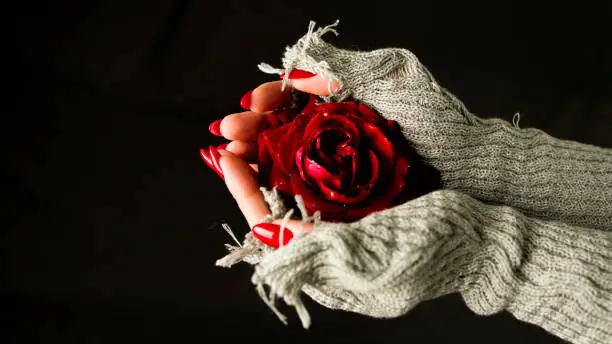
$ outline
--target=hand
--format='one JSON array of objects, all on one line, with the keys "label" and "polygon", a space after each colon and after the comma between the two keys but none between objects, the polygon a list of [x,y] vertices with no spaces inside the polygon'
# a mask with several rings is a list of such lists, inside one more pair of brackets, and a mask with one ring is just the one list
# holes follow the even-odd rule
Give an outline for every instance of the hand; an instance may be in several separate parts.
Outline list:
[{"label": "hand", "polygon": [[[277,247],[281,221],[276,221],[277,225],[265,223],[260,224],[261,220],[271,213],[257,182],[257,168],[256,159],[257,151],[256,140],[263,123],[267,120],[267,116],[274,116],[271,111],[285,105],[290,99],[291,87],[301,91],[321,96],[328,94],[328,80],[310,73],[299,70],[295,70],[289,74],[290,86],[281,91],[282,81],[277,81],[265,83],[246,93],[241,100],[240,104],[247,111],[228,115],[223,118],[212,123],[208,129],[215,135],[222,136],[231,141],[230,143],[216,148],[211,146],[208,150],[202,149],[201,154],[205,162],[224,179],[228,188],[253,231],[254,235],[270,246]],[[298,221],[290,220],[287,224],[287,229],[291,231],[300,225]],[[284,245],[293,237],[292,232],[284,232],[283,237]],[[313,227],[306,225],[303,230],[308,231]],[[338,83],[332,83],[332,88],[338,88]]]}]

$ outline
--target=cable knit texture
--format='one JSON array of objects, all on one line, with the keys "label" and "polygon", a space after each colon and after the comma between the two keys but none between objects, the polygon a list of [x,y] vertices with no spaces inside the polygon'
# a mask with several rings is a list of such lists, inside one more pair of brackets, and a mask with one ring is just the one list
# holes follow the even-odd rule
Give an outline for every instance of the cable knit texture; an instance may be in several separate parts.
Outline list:
[{"label": "cable knit texture", "polygon": [[[537,129],[520,129],[501,119],[482,119],[472,115],[459,100],[439,85],[413,54],[404,49],[384,49],[367,52],[341,50],[323,41],[321,35],[334,31],[334,25],[316,30],[312,22],[308,33],[285,51],[282,70],[261,64],[263,71],[278,73],[298,68],[328,77],[339,82],[342,87],[327,100],[338,101],[350,97],[366,103],[385,117],[399,122],[405,135],[422,159],[440,172],[444,188],[390,209],[372,214],[359,221],[348,224],[316,221],[311,233],[298,233],[291,243],[274,251],[260,243],[248,234],[242,247],[231,247],[232,252],[217,263],[227,267],[240,260],[256,264],[253,279],[263,299],[276,312],[273,301],[278,297],[295,306],[304,326],[309,327],[310,319],[301,302],[300,293],[304,292],[324,306],[381,318],[401,316],[421,302],[458,291],[470,309],[483,316],[506,310],[519,319],[539,326],[572,343],[612,343],[612,150],[556,139]],[[264,189],[270,208],[283,209],[278,194]],[[282,218],[281,210],[276,210],[268,220]],[[302,220],[312,220],[302,210]]]}]

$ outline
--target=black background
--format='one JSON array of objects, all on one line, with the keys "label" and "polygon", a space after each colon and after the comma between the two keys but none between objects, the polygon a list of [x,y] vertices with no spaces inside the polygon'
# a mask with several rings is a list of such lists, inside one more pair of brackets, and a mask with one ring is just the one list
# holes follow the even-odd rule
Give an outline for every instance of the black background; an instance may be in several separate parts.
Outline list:
[{"label": "black background", "polygon": [[251,267],[243,264],[229,270],[214,267],[214,261],[222,256],[228,237],[217,224],[226,220],[238,234],[249,229],[221,180],[199,159],[198,148],[224,142],[208,133],[209,122],[238,110],[241,95],[261,82],[274,79],[258,71],[255,65],[263,61],[278,66],[285,46],[292,44],[305,33],[310,19],[326,25],[340,18],[339,37],[328,36],[338,47],[368,49],[396,46],[411,49],[439,80],[479,116],[511,119],[514,112],[522,113],[521,127],[539,127],[554,136],[611,147],[611,12],[608,4],[534,5],[515,2],[484,4],[430,2],[284,2],[228,1],[168,1],[129,2],[82,1],[22,2],[3,8],[5,85],[1,130],[2,154],[1,186],[2,250],[5,263],[2,303],[2,343],[232,342],[242,340],[296,343],[530,343],[562,343],[541,329],[519,321],[506,313],[485,317],[474,315],[456,294],[423,303],[404,317],[385,321],[327,309],[308,301],[314,327],[304,332],[292,310],[282,308],[290,317],[290,326],[283,326],[258,297],[250,281]]}]

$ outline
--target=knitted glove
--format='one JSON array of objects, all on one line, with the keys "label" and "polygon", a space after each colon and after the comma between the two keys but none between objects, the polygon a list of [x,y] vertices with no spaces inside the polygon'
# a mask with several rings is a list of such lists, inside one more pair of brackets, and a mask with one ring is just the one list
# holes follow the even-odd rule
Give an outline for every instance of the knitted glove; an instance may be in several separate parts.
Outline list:
[{"label": "knitted glove", "polygon": [[275,70],[266,65],[259,66],[264,71],[280,73],[298,68],[339,81],[342,87],[330,100],[340,101],[349,96],[367,104],[388,119],[395,120],[401,127],[404,135],[422,158],[440,172],[444,187],[464,192],[481,200],[511,206],[529,215],[597,229],[612,230],[612,151],[589,145],[556,139],[537,129],[519,129],[500,119],[482,119],[471,114],[459,100],[436,83],[434,78],[409,50],[393,48],[362,52],[339,49],[323,41],[320,37],[327,32],[334,32],[334,25],[314,31],[312,22],[308,33],[293,46],[287,48],[283,60],[284,70]]},{"label": "knitted glove", "polygon": [[306,327],[309,321],[299,299],[300,289],[324,306],[381,318],[395,317],[404,314],[421,302],[454,292],[460,292],[468,307],[480,315],[494,314],[505,309],[521,320],[537,325],[566,340],[576,343],[612,343],[612,232],[596,231],[564,224],[528,218],[511,207],[487,205],[457,191],[443,189],[390,209],[372,214],[352,224],[318,222],[312,232],[297,238],[286,246],[268,254],[255,268],[253,283],[269,285],[271,294],[284,298],[289,305],[296,305]]},{"label": "knitted glove", "polygon": [[[460,292],[469,308],[481,315],[507,310],[519,319],[535,324],[564,339],[577,343],[611,343],[612,336],[612,152],[601,148],[555,139],[536,129],[520,130],[499,119],[483,120],[469,113],[460,101],[438,85],[429,73],[410,52],[400,49],[386,49],[369,52],[354,52],[338,49],[322,41],[321,34],[333,30],[333,26],[314,31],[312,23],[307,35],[286,51],[283,61],[285,73],[296,67],[340,81],[341,87],[329,100],[341,100],[349,96],[370,105],[385,117],[399,122],[405,136],[425,162],[439,170],[445,190],[437,191],[388,210],[374,213],[352,224],[316,222],[312,232],[295,236],[292,242],[276,251],[264,246],[248,233],[244,245],[217,263],[224,267],[241,260],[256,264],[253,280],[265,301],[274,309],[272,299],[280,297],[296,308],[304,326],[309,326],[310,319],[300,300],[301,290],[324,306],[376,317],[395,317],[405,313],[420,302],[453,292]],[[275,192],[264,190],[274,218],[282,217],[283,205]],[[263,71],[282,72],[263,64]],[[303,221],[311,220],[301,206]],[[264,293],[263,284],[270,287],[269,296]]]}]

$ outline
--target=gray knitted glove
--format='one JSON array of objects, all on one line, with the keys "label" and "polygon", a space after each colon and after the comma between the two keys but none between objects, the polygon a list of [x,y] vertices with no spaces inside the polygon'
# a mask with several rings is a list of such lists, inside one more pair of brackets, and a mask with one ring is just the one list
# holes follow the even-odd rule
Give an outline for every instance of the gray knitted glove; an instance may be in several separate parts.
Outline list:
[{"label": "gray knitted glove", "polygon": [[[406,49],[386,49],[369,52],[355,52],[338,49],[322,41],[321,34],[333,30],[331,26],[314,32],[312,24],[309,32],[292,47],[288,47],[283,60],[284,72],[298,67],[339,81],[342,87],[330,100],[341,100],[349,96],[370,105],[385,117],[399,122],[405,136],[425,162],[439,170],[445,190],[434,192],[391,209],[375,213],[352,224],[317,222],[310,233],[296,235],[291,243],[274,251],[247,234],[245,244],[217,263],[225,267],[241,260],[256,264],[253,280],[265,301],[274,309],[272,301],[276,296],[295,306],[304,326],[309,326],[310,319],[300,300],[301,290],[324,306],[379,317],[395,317],[407,312],[420,302],[459,291],[468,306],[478,314],[492,314],[506,309],[519,319],[535,324],[564,339],[577,343],[612,343],[612,151],[601,148],[555,139],[536,129],[518,129],[499,119],[483,120],[469,113],[460,101],[438,85],[423,65]],[[275,219],[282,217],[283,207],[275,193],[265,191]],[[281,72],[263,64],[262,71]],[[264,293],[263,284],[270,287],[269,296]],[[302,211],[302,220],[311,219]]]},{"label": "gray knitted glove", "polygon": [[[371,215],[355,223],[319,223],[312,232],[267,255],[255,268],[254,283],[269,285],[272,294],[284,298],[288,304],[300,306],[299,293],[301,289],[319,303],[328,307],[384,318],[402,315],[421,302],[454,292],[460,292],[468,307],[478,314],[487,315],[507,310],[519,319],[535,324],[564,339],[577,343],[612,343],[612,233],[527,218],[511,207],[486,205],[462,193],[450,190],[434,192],[394,208]],[[308,317],[302,319],[308,326]]]},{"label": "gray knitted glove", "polygon": [[339,101],[349,96],[367,104],[385,117],[399,123],[405,136],[423,159],[439,171],[445,187],[461,191],[482,200],[511,206],[529,215],[599,229],[612,230],[612,151],[584,144],[556,139],[537,129],[519,129],[500,119],[482,119],[471,114],[459,100],[436,83],[434,78],[409,50],[393,48],[362,52],[339,49],[321,40],[321,35],[332,30],[334,25],[314,32],[312,22],[309,32],[292,47],[288,47],[283,60],[284,70],[275,70],[264,64],[263,70],[278,73],[295,69],[303,69],[339,81],[342,86],[337,95],[329,98]]}]

